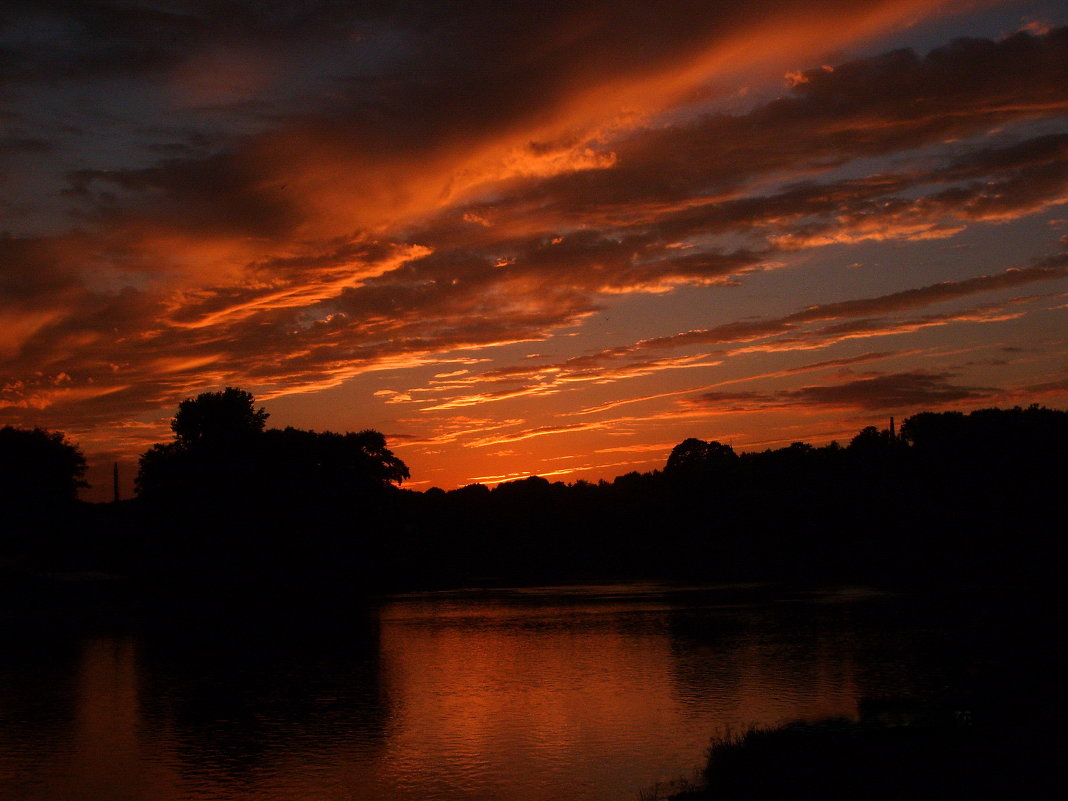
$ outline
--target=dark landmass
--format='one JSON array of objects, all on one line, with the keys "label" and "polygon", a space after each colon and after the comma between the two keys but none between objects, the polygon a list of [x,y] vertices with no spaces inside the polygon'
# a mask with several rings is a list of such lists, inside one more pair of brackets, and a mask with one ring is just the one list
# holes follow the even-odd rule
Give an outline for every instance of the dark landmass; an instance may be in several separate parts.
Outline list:
[{"label": "dark landmass", "polygon": [[[803,585],[849,583],[922,586],[1018,586],[1060,580],[1066,500],[1068,413],[1039,407],[917,414],[894,430],[863,429],[847,446],[795,444],[774,450],[736,454],[728,445],[689,438],[674,449],[663,470],[623,475],[611,481],[554,483],[538,477],[498,485],[415,492],[399,488],[409,472],[377,432],[340,433],[266,429],[266,414],[247,393],[230,389],[183,402],[174,421],[174,441],[155,446],[142,457],[138,498],[106,505],[75,502],[80,460],[64,453],[68,483],[50,491],[46,480],[27,482],[26,451],[0,447],[8,522],[0,541],[0,564],[7,607],[80,594],[104,602],[117,596],[189,608],[350,606],[375,593],[431,588],[609,580],[750,581]],[[63,436],[40,432],[35,441],[55,450]],[[28,437],[5,428],[0,444]]]},{"label": "dark landmass", "polygon": [[724,736],[713,742],[700,784],[667,796],[672,801],[857,801],[941,801],[1024,798],[1036,800],[1061,798],[1068,778],[1061,755],[1065,738],[1050,739],[1048,730],[1039,730],[1031,723],[1006,727],[1004,721],[976,720],[970,708],[912,709],[902,704],[886,704],[881,711],[870,710],[858,721],[838,719],[810,723],[800,722],[769,730],[754,729],[740,736]]}]

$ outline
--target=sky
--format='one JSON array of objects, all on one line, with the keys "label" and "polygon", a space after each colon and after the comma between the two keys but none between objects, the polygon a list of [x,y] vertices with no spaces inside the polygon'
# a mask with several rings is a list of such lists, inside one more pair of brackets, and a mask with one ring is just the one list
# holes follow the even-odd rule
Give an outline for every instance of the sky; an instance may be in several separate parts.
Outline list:
[{"label": "sky", "polygon": [[691,0],[542,3],[285,1],[7,0],[0,7],[0,423],[64,431],[90,461],[90,499],[108,499],[113,461],[129,494],[139,453],[171,436],[168,423],[182,399],[233,385],[253,392],[275,427],[380,431],[411,470],[413,490],[535,476],[571,482],[660,468],[673,446],[688,437],[726,442],[739,451],[850,439],[860,428],[925,411],[1068,402],[1068,5],[1062,2],[895,0]]}]

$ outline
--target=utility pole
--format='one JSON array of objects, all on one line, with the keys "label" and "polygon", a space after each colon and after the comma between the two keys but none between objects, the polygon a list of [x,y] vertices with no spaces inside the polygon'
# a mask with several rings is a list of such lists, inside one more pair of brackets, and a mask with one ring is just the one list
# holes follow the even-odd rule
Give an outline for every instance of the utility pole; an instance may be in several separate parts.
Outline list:
[{"label": "utility pole", "polygon": [[114,502],[118,503],[120,499],[119,482],[119,469],[118,464],[116,461],[113,465],[113,482]]}]

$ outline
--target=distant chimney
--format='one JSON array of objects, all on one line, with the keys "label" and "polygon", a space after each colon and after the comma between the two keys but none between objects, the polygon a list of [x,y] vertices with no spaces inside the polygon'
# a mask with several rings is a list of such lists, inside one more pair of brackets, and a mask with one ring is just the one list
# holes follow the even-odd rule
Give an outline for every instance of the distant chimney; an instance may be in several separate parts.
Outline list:
[{"label": "distant chimney", "polygon": [[113,465],[113,482],[114,502],[118,503],[120,499],[119,482],[119,471],[118,464],[116,461]]}]

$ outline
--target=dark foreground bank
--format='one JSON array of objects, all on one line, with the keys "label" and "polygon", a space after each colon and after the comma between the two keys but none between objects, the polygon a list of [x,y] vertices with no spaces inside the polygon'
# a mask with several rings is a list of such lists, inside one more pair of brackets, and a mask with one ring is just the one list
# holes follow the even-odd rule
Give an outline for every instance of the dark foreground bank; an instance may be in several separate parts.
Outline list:
[{"label": "dark foreground bank", "polygon": [[[898,607],[895,614],[921,621],[935,635],[926,647],[944,648],[947,668],[937,680],[903,694],[878,695],[869,689],[853,715],[839,719],[799,721],[778,727],[717,736],[710,746],[706,763],[694,783],[645,796],[683,801],[780,801],[811,799],[822,801],[952,801],[1064,799],[1068,783],[1068,727],[1068,695],[1064,688],[1064,641],[1060,584],[1004,592],[989,588],[968,593],[921,594],[913,597],[913,605]],[[901,647],[915,651],[919,646],[902,641]]]},{"label": "dark foreground bank", "polygon": [[711,746],[701,785],[669,796],[672,801],[783,801],[787,799],[819,799],[823,801],[897,801],[974,799],[1051,799],[1063,797],[1067,778],[1063,758],[1065,739],[1062,733],[1031,722],[1006,725],[1006,721],[976,718],[976,711],[966,708],[921,709],[903,703],[873,706],[858,722],[838,719],[812,723],[798,722],[773,730],[752,730],[743,735],[719,737]]}]

